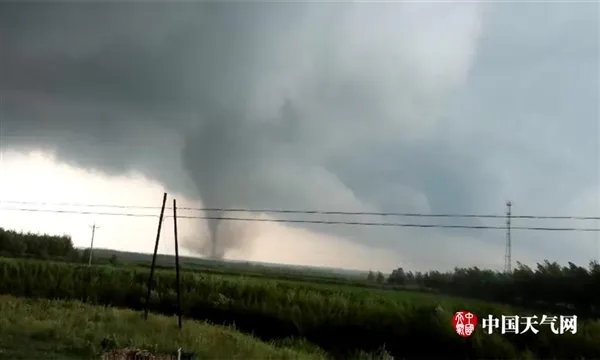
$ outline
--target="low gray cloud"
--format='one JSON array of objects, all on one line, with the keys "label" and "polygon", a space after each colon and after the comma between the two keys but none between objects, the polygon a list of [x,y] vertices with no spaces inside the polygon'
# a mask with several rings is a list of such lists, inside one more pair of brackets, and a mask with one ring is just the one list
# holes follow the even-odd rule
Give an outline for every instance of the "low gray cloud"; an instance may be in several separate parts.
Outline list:
[{"label": "low gray cloud", "polygon": [[[0,139],[3,147],[14,149],[46,148],[67,163],[117,174],[134,169],[209,207],[235,207],[443,213],[501,213],[506,199],[515,200],[515,212],[539,214],[598,212],[598,4],[370,3],[265,3],[89,4],[0,4]],[[415,267],[441,267],[471,263],[496,264],[502,261],[503,232],[460,230],[379,229],[336,226],[308,226],[310,230],[327,232],[371,247],[388,249]],[[522,258],[588,259],[592,240],[575,234],[541,234],[518,233]],[[360,217],[356,220],[422,222],[426,220]],[[237,237],[230,232],[221,242],[238,248]],[[451,224],[501,224],[497,222],[452,220]],[[206,253],[204,243],[187,245]],[[219,255],[224,255],[229,247],[221,245]],[[209,223],[214,234],[218,223]]]}]

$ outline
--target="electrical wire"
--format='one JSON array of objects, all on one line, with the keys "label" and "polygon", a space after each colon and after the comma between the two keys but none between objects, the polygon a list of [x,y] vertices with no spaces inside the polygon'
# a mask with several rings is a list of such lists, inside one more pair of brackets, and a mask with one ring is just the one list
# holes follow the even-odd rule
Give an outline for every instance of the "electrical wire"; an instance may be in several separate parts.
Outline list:
[{"label": "electrical wire", "polygon": [[[238,217],[214,216],[183,216],[179,215],[177,219],[198,219],[228,221],[261,222],[272,223],[292,223],[313,224],[336,225],[363,226],[395,227],[418,228],[435,228],[458,229],[481,229],[507,230],[507,226],[467,225],[425,224],[398,223],[384,222],[341,221],[315,220],[287,219],[242,218]],[[132,217],[150,217],[157,218],[160,216],[153,214],[119,213],[64,210],[46,209],[9,208],[0,208],[0,210],[15,211],[53,213],[90,215],[125,216]],[[599,232],[600,229],[594,228],[543,227],[511,226],[511,230],[551,231],[558,231]]]},{"label": "electrical wire", "polygon": [[[359,212],[337,211],[303,210],[252,209],[232,208],[207,208],[185,207],[177,207],[177,210],[188,211],[211,212],[228,212],[251,213],[282,214],[324,215],[363,216],[402,217],[445,218],[454,218],[505,219],[507,215],[475,214],[434,214],[412,213],[388,212]],[[102,204],[62,203],[27,202],[23,201],[0,201],[0,204],[23,205],[46,206],[84,207],[93,208],[136,209],[160,209],[159,206],[114,205]],[[600,220],[600,216],[545,216],[523,215],[511,215],[511,219],[553,220]],[[164,208],[171,210],[171,207]]]}]

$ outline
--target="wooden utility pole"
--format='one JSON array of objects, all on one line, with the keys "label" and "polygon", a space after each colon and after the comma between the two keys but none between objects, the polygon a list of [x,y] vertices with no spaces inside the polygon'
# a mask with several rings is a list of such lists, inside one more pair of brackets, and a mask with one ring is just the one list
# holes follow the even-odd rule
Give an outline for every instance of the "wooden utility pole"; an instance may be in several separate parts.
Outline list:
[{"label": "wooden utility pole", "polygon": [[148,315],[148,310],[151,292],[152,282],[153,279],[159,242],[162,225],[163,221],[164,213],[167,197],[166,191],[163,196],[162,204],[161,209],[159,220],[157,233],[153,255],[150,273],[148,281],[146,301],[145,306],[144,317],[147,321]]},{"label": "wooden utility pole", "polygon": [[90,226],[92,229],[91,241],[90,248],[89,257],[88,266],[91,266],[92,262],[92,258],[93,246],[94,242],[95,230],[99,228],[98,225],[97,227],[95,221],[94,224],[91,226]]},{"label": "wooden utility pole", "polygon": [[181,307],[180,272],[179,256],[178,245],[178,239],[177,222],[176,201],[177,200],[173,199],[173,207],[174,229],[175,255],[176,269],[176,285],[177,297],[178,325],[180,330],[182,327],[182,312]]}]

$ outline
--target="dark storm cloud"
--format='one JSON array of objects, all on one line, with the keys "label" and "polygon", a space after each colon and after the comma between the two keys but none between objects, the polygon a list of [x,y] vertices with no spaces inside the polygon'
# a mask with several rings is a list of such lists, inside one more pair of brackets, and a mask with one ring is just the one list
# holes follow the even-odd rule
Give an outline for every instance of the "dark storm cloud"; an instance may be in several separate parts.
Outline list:
[{"label": "dark storm cloud", "polygon": [[[34,148],[52,149],[66,162],[111,173],[138,170],[180,192],[201,200],[206,207],[294,208],[331,210],[500,213],[505,200],[513,198],[522,212],[552,213],[550,206],[566,208],[583,193],[597,195],[598,4],[506,4],[484,7],[480,4],[160,4],[55,4],[0,4],[0,125],[2,147],[21,149]],[[502,239],[502,234],[466,231],[449,233],[334,227],[327,230],[368,245],[387,247],[413,262],[439,263],[449,248],[473,249]],[[484,251],[476,255],[493,262]]]}]

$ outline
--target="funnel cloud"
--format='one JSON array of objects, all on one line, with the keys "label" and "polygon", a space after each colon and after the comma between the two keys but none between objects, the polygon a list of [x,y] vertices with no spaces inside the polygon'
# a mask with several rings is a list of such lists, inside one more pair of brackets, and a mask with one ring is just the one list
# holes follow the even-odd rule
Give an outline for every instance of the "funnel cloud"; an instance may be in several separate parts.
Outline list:
[{"label": "funnel cloud", "polygon": [[[598,214],[598,67],[599,59],[598,4],[406,3],[57,3],[0,4],[0,140],[2,148],[19,151],[43,150],[72,165],[118,175],[135,170],[210,208],[238,208],[439,213],[503,213],[505,200],[514,200],[514,211],[524,214]],[[333,244],[330,236],[391,254],[402,264],[415,268],[478,264],[491,267],[503,262],[503,232],[476,230],[413,229],[307,225],[302,228]],[[587,261],[595,239],[593,234],[546,234],[525,232],[514,235],[521,245],[515,245],[516,259],[576,259]],[[232,251],[252,251],[252,241],[265,235],[269,228],[208,219],[209,235],[185,239],[183,246],[201,255],[224,259]],[[328,217],[318,219],[378,222],[429,223],[441,221],[415,218]],[[489,220],[456,220],[447,223],[466,225],[501,225]],[[228,214],[214,210],[203,215],[219,218]],[[315,216],[276,215],[311,220]],[[252,215],[236,213],[228,215],[247,218]]]}]

